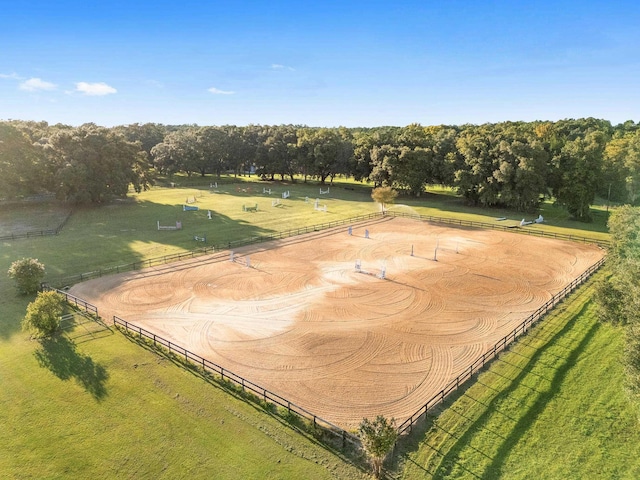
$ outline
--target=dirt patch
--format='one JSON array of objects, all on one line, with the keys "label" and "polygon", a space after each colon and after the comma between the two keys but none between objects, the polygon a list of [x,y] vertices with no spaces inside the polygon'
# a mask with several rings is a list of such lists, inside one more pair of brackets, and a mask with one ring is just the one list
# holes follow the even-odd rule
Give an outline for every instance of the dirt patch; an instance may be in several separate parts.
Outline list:
[{"label": "dirt patch", "polygon": [[502,232],[443,227],[396,217],[353,227],[351,236],[345,228],[244,248],[235,252],[236,262],[225,260],[202,263],[204,259],[88,281],[73,287],[72,293],[97,305],[102,315],[109,318],[114,314],[154,332],[278,394],[328,420],[346,428],[355,428],[362,418],[382,414],[403,421],[496,342],[605,254],[596,246]]}]

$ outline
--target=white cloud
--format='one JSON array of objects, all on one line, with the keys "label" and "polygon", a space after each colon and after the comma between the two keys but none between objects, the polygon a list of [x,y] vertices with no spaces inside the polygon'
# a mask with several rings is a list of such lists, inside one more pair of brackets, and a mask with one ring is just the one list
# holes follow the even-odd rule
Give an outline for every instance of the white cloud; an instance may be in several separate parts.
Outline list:
[{"label": "white cloud", "polygon": [[42,90],[49,91],[54,90],[58,87],[54,84],[49,82],[44,81],[39,78],[30,78],[20,84],[19,88],[22,90],[31,91],[38,91]]},{"label": "white cloud", "polygon": [[280,64],[271,64],[271,69],[274,70],[282,70],[295,71],[295,69],[289,66],[284,65]]},{"label": "white cloud", "polygon": [[213,87],[212,87],[208,89],[209,92],[213,94],[224,95],[231,95],[236,93],[233,91],[229,91],[221,90],[217,88]]},{"label": "white cloud", "polygon": [[1,74],[0,72],[0,78],[9,79],[21,80],[23,78],[19,76],[19,75],[14,72],[15,73],[7,74]]},{"label": "white cloud", "polygon": [[103,96],[117,93],[117,90],[103,82],[92,83],[82,82],[76,82],[76,91],[88,96]]}]

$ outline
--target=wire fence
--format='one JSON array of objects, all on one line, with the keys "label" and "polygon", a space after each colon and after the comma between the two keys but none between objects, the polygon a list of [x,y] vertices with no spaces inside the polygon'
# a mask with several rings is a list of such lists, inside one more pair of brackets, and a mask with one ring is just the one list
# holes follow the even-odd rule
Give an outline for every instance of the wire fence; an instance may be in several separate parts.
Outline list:
[{"label": "wire fence", "polygon": [[502,351],[519,337],[527,332],[532,326],[579,286],[594,274],[605,263],[605,258],[602,258],[544,304],[522,322],[513,330],[499,341],[479,358],[472,363],[465,371],[454,379],[444,388],[431,398],[403,423],[397,427],[399,434],[411,432],[412,428],[422,417],[426,418],[429,410],[444,402],[449,395],[456,391],[481,370]]},{"label": "wire fence", "polygon": [[325,432],[342,442],[342,448],[346,447],[348,442],[355,447],[360,447],[360,439],[351,433],[314,414],[279,395],[264,388],[207,359],[188,350],[181,346],[145,329],[116,316],[112,317],[115,326],[129,335],[133,334],[152,342],[155,348],[165,348],[168,352],[176,355],[193,364],[219,376],[222,381],[229,381],[240,387],[243,392],[250,392],[264,401],[286,409],[289,414],[294,413],[313,422],[314,428],[320,428]]}]

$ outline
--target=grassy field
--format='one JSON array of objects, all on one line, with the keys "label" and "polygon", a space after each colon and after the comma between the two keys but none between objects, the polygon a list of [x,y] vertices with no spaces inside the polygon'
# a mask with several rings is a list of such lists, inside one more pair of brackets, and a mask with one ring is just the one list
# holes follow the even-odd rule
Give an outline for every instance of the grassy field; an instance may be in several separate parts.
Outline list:
[{"label": "grassy field", "polygon": [[446,410],[437,418],[430,418],[421,437],[417,435],[405,443],[395,459],[404,480],[428,478],[448,479],[477,478],[527,479],[532,478],[559,479],[624,479],[640,479],[640,460],[637,454],[640,437],[637,412],[623,391],[624,377],[621,365],[623,337],[619,328],[601,324],[596,319],[593,302],[593,281],[560,306],[539,325],[478,377],[477,382],[457,398],[448,402]]},{"label": "grassy field", "polygon": [[[20,331],[20,320],[31,298],[17,297],[8,278],[0,276],[0,419],[4,435],[0,448],[0,472],[10,478],[356,478],[367,477],[362,464],[344,457],[254,404],[246,402],[167,360],[134,344],[107,326],[96,326],[88,333],[86,325],[75,325],[51,341],[34,342]],[[60,235],[0,242],[0,270],[5,272],[13,260],[24,257],[36,257],[46,265],[48,278],[62,277],[197,248],[193,235],[206,236],[209,244],[234,240],[343,219],[378,211],[367,186],[345,181],[332,186],[330,194],[320,196],[318,184],[285,184],[223,178],[215,189],[209,187],[211,179],[181,179],[179,188],[156,188],[102,208],[76,209]],[[500,216],[519,221],[522,213],[470,208],[449,192],[435,190],[420,199],[399,197],[393,210],[490,222]],[[595,223],[585,226],[567,219],[562,210],[546,203],[541,211],[549,222],[538,227],[562,233],[606,238],[606,212],[597,210]],[[509,471],[513,452],[498,445],[498,459],[479,471]],[[595,342],[603,331],[610,336],[600,342],[620,345],[621,332],[598,325],[584,348]],[[621,462],[624,438],[620,438],[620,455],[610,446],[608,471],[628,472],[628,463]],[[417,447],[406,455],[405,474],[412,479],[411,464],[430,465]],[[591,428],[592,418],[576,415],[571,426],[578,431]],[[178,220],[183,221],[182,231],[157,231],[156,221],[166,226]],[[0,211],[0,228],[7,230],[16,212]],[[24,212],[22,224],[45,222],[35,209],[34,215]],[[578,458],[592,453],[580,442],[569,451]],[[189,197],[195,197],[198,212],[184,212],[181,207]],[[519,459],[522,475],[537,468],[532,460]],[[567,369],[556,383],[569,386],[573,369]],[[622,396],[620,383],[608,382],[610,395]],[[608,415],[607,403],[594,405],[597,415]],[[451,475],[454,467],[429,466],[435,471]],[[242,206],[258,203],[258,212],[244,212]],[[615,360],[598,367],[621,370]],[[328,212],[313,209],[316,197]],[[583,362],[604,363],[594,354]],[[281,192],[290,191],[290,199],[282,200]],[[458,456],[447,454],[454,466]],[[424,478],[425,470],[419,469],[417,478]],[[272,188],[272,195],[263,193],[263,188]],[[282,205],[270,206],[277,197]]]}]

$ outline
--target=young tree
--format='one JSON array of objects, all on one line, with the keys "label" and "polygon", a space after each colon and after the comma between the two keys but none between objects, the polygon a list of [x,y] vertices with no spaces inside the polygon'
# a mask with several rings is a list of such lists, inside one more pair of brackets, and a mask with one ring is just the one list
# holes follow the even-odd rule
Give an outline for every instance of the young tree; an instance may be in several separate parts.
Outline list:
[{"label": "young tree", "polygon": [[390,187],[379,187],[372,190],[371,196],[373,200],[380,204],[384,213],[386,205],[393,204],[398,193]]},{"label": "young tree", "polygon": [[31,332],[37,337],[41,337],[51,335],[59,328],[60,322],[60,316],[63,311],[63,296],[54,291],[48,291],[44,292],[39,292],[35,300],[28,305],[26,315],[23,319],[22,324],[23,330]]},{"label": "young tree", "polygon": [[23,258],[12,263],[7,273],[10,278],[14,279],[18,291],[22,294],[32,294],[37,292],[40,287],[40,283],[44,277],[45,271],[45,266],[36,259],[30,258]]},{"label": "young tree", "polygon": [[378,415],[374,421],[364,418],[360,424],[359,429],[359,435],[365,450],[370,458],[374,474],[377,479],[381,477],[384,459],[393,447],[397,439],[398,435],[394,419],[389,420],[382,415]]}]

